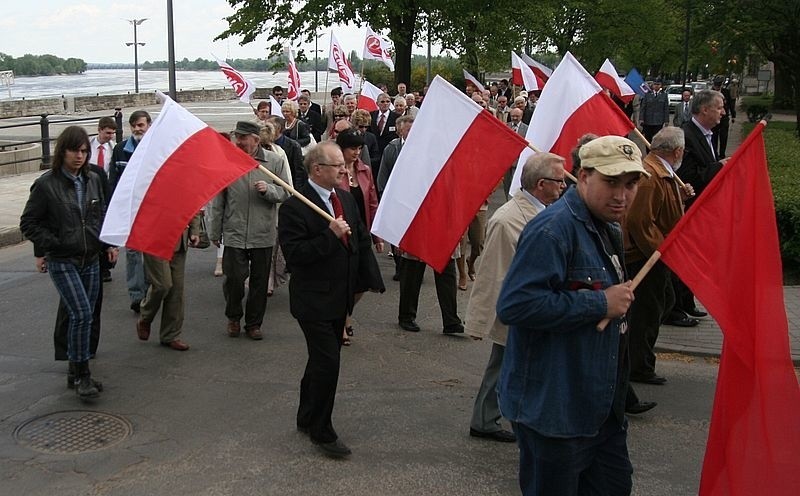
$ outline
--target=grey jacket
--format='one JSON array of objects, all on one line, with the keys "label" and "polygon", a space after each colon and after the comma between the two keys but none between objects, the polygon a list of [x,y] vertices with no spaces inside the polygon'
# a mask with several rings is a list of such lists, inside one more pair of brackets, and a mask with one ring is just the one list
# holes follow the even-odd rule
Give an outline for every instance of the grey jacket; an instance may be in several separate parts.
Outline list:
[{"label": "grey jacket", "polygon": [[667,125],[669,122],[669,105],[667,93],[661,90],[658,94],[651,92],[646,93],[642,99],[640,105],[639,119],[645,125]]},{"label": "grey jacket", "polygon": [[[273,247],[276,243],[277,204],[289,198],[289,193],[276,183],[265,173],[259,169],[254,169],[232,183],[214,198],[211,209],[211,224],[209,236],[212,241],[222,240],[226,246],[243,249],[262,248]],[[259,148],[254,158],[262,165],[289,184],[292,184],[291,176],[282,159],[276,153]],[[267,191],[259,194],[253,183],[262,180],[267,182]]]}]

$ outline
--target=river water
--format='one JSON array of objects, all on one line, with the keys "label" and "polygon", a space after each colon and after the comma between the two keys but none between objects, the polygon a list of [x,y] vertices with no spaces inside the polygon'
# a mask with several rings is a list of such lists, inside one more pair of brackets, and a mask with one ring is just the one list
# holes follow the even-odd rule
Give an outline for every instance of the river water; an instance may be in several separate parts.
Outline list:
[{"label": "river water", "polygon": [[[0,86],[0,100],[69,96],[82,96],[100,94],[120,94],[134,91],[134,69],[100,69],[87,70],[84,74],[30,77],[15,77],[14,82],[10,87]],[[176,90],[232,88],[221,71],[177,71],[176,76]],[[147,71],[139,70],[139,92],[148,92],[156,90],[168,92],[168,71]],[[259,87],[272,87],[279,84],[286,89],[288,78],[287,72],[243,72],[244,75]],[[340,85],[336,74],[329,75],[321,70],[318,74],[318,83],[319,91],[326,91],[326,76],[328,79],[328,90]],[[315,92],[315,72],[300,72],[301,87]]]}]

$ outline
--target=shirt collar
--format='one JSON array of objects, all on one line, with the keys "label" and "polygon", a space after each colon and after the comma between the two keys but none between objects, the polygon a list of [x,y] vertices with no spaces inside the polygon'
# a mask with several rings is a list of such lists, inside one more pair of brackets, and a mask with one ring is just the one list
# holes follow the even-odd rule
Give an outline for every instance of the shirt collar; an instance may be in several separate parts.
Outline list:
[{"label": "shirt collar", "polygon": [[706,137],[707,137],[714,134],[711,130],[706,128],[693,116],[692,118],[692,122],[699,128]]},{"label": "shirt collar", "polygon": [[311,179],[309,179],[308,182],[311,186],[318,194],[322,200],[327,202],[330,198],[330,194],[335,190],[331,189],[326,189],[316,183]]},{"label": "shirt collar", "polygon": [[524,197],[529,201],[540,211],[545,209],[547,207],[541,201],[529,192],[523,189],[520,189]]},{"label": "shirt collar", "polygon": [[669,173],[670,177],[674,177],[675,173],[673,168],[671,164],[663,158],[659,156],[654,154],[660,161],[665,167]]}]

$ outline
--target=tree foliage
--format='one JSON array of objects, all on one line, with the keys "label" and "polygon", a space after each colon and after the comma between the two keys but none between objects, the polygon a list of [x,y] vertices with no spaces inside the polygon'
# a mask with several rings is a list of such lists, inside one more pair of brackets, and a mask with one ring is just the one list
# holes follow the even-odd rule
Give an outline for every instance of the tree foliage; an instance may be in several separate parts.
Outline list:
[{"label": "tree foliage", "polygon": [[85,72],[87,64],[82,59],[74,58],[63,59],[50,54],[40,55],[25,54],[21,57],[16,58],[0,52],[0,70],[13,70],[16,76],[43,76],[61,74],[77,74]]}]

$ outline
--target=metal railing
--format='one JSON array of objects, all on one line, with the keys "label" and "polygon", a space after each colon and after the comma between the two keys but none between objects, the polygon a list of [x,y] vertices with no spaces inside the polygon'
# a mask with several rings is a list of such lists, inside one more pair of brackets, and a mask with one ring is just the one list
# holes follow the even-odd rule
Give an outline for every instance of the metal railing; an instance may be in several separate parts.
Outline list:
[{"label": "metal railing", "polygon": [[[50,169],[52,163],[51,150],[51,142],[58,137],[51,138],[50,126],[56,124],[75,123],[97,121],[102,117],[70,118],[54,120],[50,120],[48,114],[41,114],[40,120],[23,123],[6,125],[0,125],[0,131],[8,129],[39,126],[39,138],[27,141],[20,141],[14,140],[6,144],[0,144],[0,151],[6,151],[5,148],[31,144],[41,144],[42,155],[35,157],[31,157],[23,159],[0,163],[0,166],[22,163],[41,160],[40,170]],[[122,107],[115,108],[114,116],[116,124],[116,138],[117,142],[122,141],[123,135],[123,120]],[[98,133],[89,133],[90,138]]]}]

